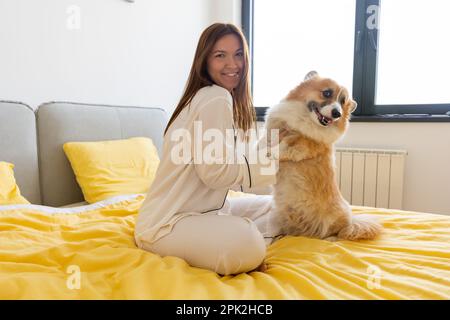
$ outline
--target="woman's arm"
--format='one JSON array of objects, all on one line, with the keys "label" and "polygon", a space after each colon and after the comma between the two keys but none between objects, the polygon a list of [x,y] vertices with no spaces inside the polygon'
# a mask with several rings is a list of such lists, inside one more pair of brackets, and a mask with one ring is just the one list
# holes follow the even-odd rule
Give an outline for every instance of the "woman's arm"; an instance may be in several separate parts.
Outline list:
[{"label": "woman's arm", "polygon": [[215,189],[222,189],[229,188],[235,185],[242,185],[249,188],[270,185],[276,182],[276,170],[272,172],[267,169],[268,165],[269,159],[260,159],[260,157],[248,157],[236,147],[234,136],[232,107],[227,99],[219,97],[208,102],[201,108],[194,124],[194,140],[192,153],[194,158],[195,169],[200,179],[209,187]]}]

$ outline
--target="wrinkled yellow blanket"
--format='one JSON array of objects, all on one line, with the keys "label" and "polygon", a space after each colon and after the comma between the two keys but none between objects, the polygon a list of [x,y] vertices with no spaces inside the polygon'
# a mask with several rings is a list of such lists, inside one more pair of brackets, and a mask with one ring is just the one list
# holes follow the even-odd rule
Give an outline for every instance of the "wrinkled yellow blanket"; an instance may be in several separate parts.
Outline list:
[{"label": "wrinkled yellow blanket", "polygon": [[354,207],[355,214],[364,212],[378,217],[385,229],[384,233],[378,240],[354,242],[345,241],[331,242],[301,237],[286,237],[272,244],[268,249],[267,259],[268,271],[221,277],[213,272],[191,267],[184,261],[175,257],[163,257],[138,249],[132,239],[137,211],[144,197],[140,195],[100,205],[85,206],[77,213],[68,213],[61,209],[24,205],[16,207],[0,207],[0,299],[7,299],[450,299],[450,216],[359,207]]}]

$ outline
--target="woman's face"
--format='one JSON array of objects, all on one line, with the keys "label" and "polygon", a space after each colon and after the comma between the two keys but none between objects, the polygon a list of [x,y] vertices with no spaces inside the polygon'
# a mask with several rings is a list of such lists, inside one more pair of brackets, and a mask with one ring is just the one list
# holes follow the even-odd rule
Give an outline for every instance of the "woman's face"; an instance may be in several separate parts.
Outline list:
[{"label": "woman's face", "polygon": [[232,33],[219,39],[215,44],[208,58],[207,67],[208,72],[211,78],[216,84],[225,88],[230,91],[238,86],[242,75],[244,64],[244,52],[238,37]]}]

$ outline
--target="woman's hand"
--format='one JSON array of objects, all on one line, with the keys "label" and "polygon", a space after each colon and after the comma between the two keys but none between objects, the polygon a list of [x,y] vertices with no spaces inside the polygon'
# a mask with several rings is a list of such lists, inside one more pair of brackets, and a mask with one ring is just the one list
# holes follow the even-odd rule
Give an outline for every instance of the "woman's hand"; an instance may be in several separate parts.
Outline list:
[{"label": "woman's hand", "polygon": [[284,127],[279,130],[279,142],[280,144],[284,137],[285,137],[290,133],[289,129],[288,129],[285,127]]},{"label": "woman's hand", "polygon": [[270,138],[269,136],[269,142],[267,146],[267,152],[266,157],[274,159],[278,159],[279,150],[281,141],[288,135],[292,132],[287,127],[282,127],[284,128],[278,129],[278,139],[273,139],[274,137]]},{"label": "woman's hand", "polygon": [[[271,147],[273,147],[279,145],[284,138],[289,134],[291,133],[291,131],[285,127],[278,129],[278,139],[276,139],[273,135],[268,137],[269,144],[267,144]],[[271,130],[275,130],[277,129],[273,129]]]}]

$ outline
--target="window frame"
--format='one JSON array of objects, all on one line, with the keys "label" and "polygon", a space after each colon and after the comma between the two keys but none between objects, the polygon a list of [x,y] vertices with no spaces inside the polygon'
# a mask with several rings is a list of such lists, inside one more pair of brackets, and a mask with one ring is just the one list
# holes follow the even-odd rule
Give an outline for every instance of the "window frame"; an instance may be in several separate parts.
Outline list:
[{"label": "window frame", "polygon": [[[356,110],[353,114],[352,121],[377,122],[450,122],[450,103],[440,104],[427,104],[375,105],[377,68],[378,28],[370,29],[366,27],[366,21],[371,13],[366,9],[370,6],[376,6],[380,8],[380,0],[356,0],[354,47],[353,82],[353,97],[358,102],[358,106]],[[242,0],[242,30],[248,42],[250,54],[251,86],[252,96],[253,94],[253,59],[254,53],[253,49],[254,19],[254,0]],[[268,106],[255,106],[258,121],[262,121]]]}]

